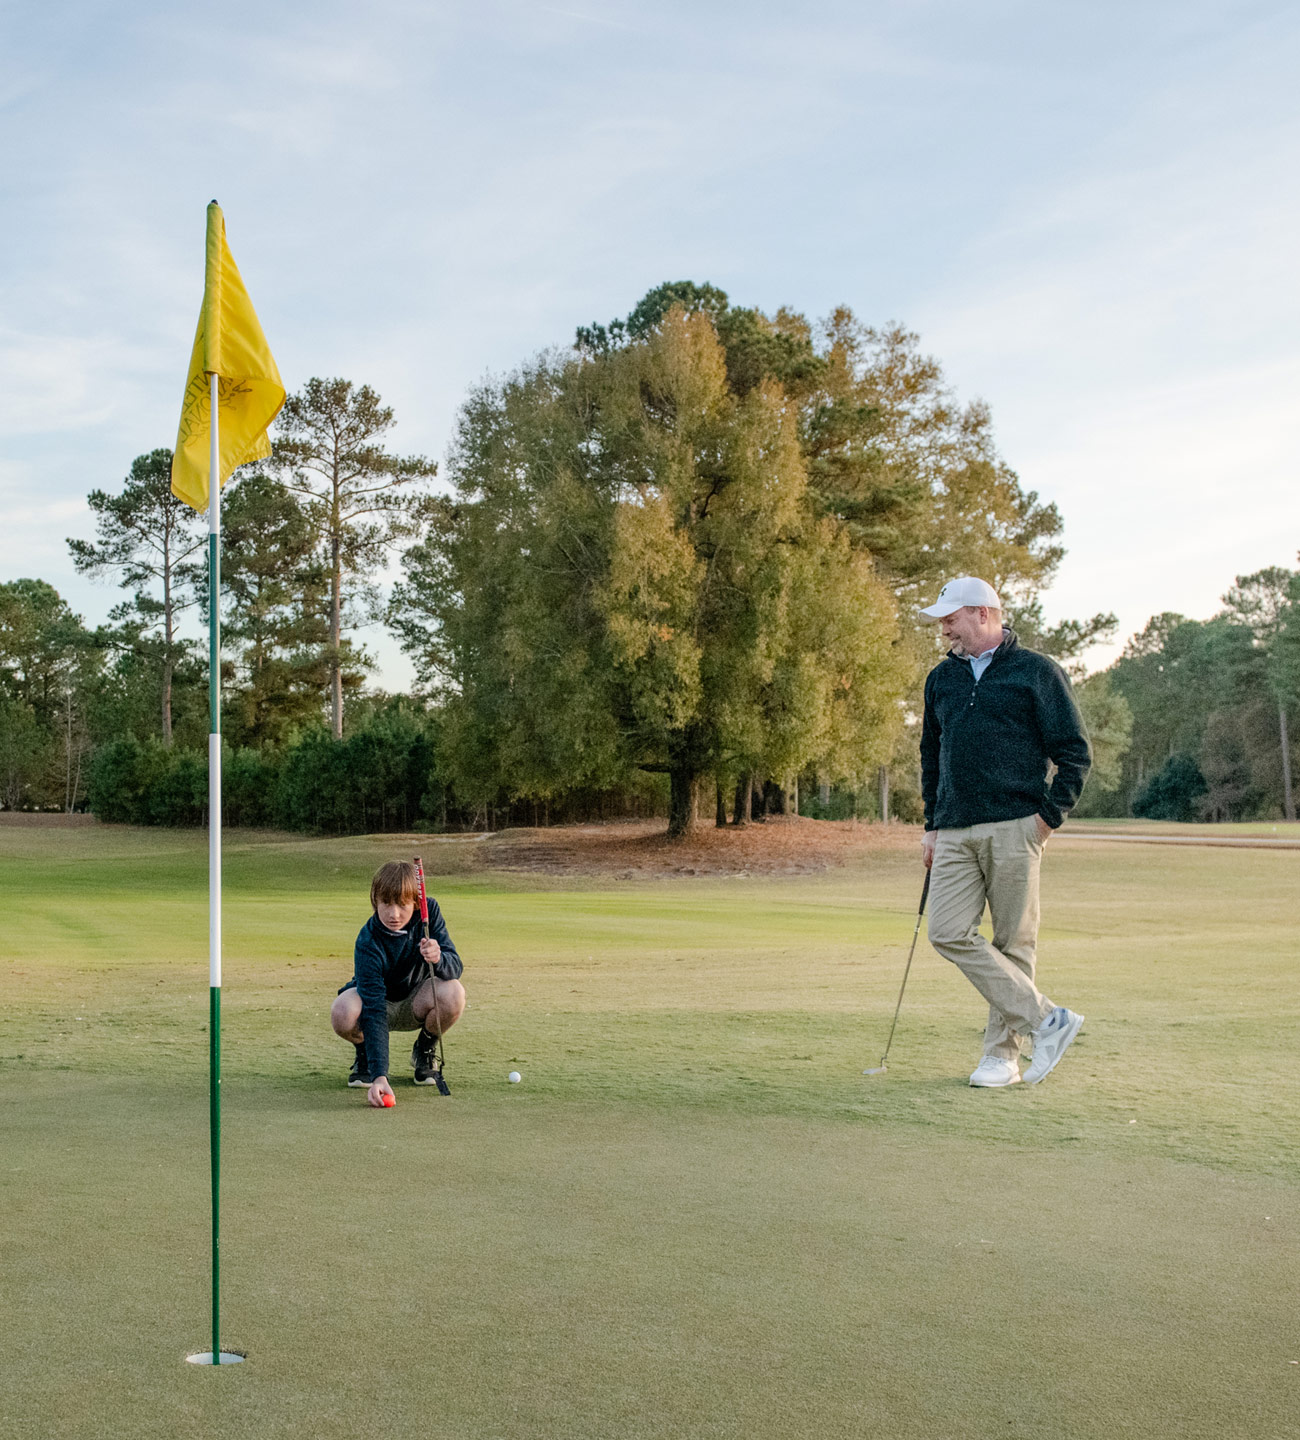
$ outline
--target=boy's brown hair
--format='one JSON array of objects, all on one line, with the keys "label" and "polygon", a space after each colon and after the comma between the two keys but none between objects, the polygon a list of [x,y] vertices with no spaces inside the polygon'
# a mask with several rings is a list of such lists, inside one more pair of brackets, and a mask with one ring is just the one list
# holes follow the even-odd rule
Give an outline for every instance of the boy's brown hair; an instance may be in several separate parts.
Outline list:
[{"label": "boy's brown hair", "polygon": [[377,909],[378,903],[401,904],[415,901],[418,896],[418,876],[414,863],[402,861],[390,861],[379,868],[372,881],[370,896],[373,909]]}]

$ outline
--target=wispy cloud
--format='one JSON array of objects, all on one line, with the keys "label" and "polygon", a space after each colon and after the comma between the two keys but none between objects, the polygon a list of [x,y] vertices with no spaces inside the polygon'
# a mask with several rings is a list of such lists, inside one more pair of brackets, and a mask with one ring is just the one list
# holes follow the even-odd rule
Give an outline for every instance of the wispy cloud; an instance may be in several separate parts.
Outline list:
[{"label": "wispy cloud", "polygon": [[627,20],[608,13],[595,13],[547,5],[536,6],[539,11],[588,24],[626,32],[635,29]]},{"label": "wispy cloud", "polygon": [[131,387],[128,373],[140,358],[111,337],[88,338],[45,336],[0,329],[0,432],[11,437],[57,431],[74,431],[102,425],[126,399]]},{"label": "wispy cloud", "polygon": [[[1132,136],[1102,133],[1070,172],[1017,190],[995,222],[966,237],[914,317],[960,387],[992,399],[1003,447],[1027,484],[1059,503],[1067,519],[1068,556],[1048,603],[1055,615],[1112,607],[1120,613],[1122,638],[1164,608],[1208,616],[1235,573],[1271,563],[1292,564],[1300,533],[1300,490],[1293,481],[1300,429],[1294,397],[1300,382],[1300,296],[1293,283],[1295,237],[1300,231],[1300,193],[1277,181],[1300,161],[1300,116],[1242,110],[1210,127],[1200,124],[1200,109],[1218,110],[1220,98],[1211,84],[1197,94],[1163,95]],[[1175,101],[1187,118],[1186,134],[1171,134]]]},{"label": "wispy cloud", "polygon": [[152,0],[107,9],[87,3],[17,11],[0,68],[0,108],[25,141],[0,155],[0,456],[0,571],[41,563],[53,584],[106,609],[70,570],[57,526],[74,525],[87,489],[120,479],[134,454],[169,442],[201,288],[203,205],[215,194],[225,206],[233,247],[289,384],[332,373],[372,382],[398,410],[397,449],[440,455],[468,384],[572,336],[574,325],[626,312],[649,285],[687,275],[725,285],[743,303],[790,304],[817,314],[846,299],[867,319],[904,318],[939,355],[960,393],[990,400],[1005,453],[1027,483],[1061,504],[1070,554],[1048,604],[1059,614],[1115,607],[1133,629],[1155,608],[1205,612],[1235,572],[1295,550],[1293,395],[1300,349],[1295,263],[1300,17],[1281,3],[1163,0],[1138,8],[1106,0],[1087,12],[1010,0],[973,8],[956,0],[834,1],[797,12],[773,3],[601,0],[380,0],[363,11],[340,0],[299,1],[218,17]]}]

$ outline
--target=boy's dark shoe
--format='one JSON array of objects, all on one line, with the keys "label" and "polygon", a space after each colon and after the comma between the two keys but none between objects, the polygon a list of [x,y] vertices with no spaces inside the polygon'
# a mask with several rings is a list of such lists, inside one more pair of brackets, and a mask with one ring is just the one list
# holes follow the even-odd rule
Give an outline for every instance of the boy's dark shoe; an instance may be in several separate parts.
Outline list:
[{"label": "boy's dark shoe", "polygon": [[414,1044],[411,1057],[414,1070],[414,1083],[437,1085],[441,1077],[436,1054],[436,1037],[423,1027],[419,1033]]},{"label": "boy's dark shoe", "polygon": [[370,1071],[364,1043],[355,1045],[356,1054],[348,1078],[348,1087],[361,1087],[368,1088],[372,1083],[373,1078]]}]

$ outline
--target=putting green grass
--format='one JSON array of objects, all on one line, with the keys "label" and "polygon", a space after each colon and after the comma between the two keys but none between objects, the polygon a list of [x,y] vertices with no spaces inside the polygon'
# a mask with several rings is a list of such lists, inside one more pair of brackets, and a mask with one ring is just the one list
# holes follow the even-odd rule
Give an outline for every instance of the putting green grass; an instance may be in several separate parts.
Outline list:
[{"label": "putting green grass", "polygon": [[880,1058],[914,921],[921,871],[910,855],[887,852],[819,877],[602,883],[472,873],[472,846],[420,838],[433,884],[465,960],[470,1009],[448,1041],[451,1100],[407,1085],[406,1046],[394,1042],[395,1111],[371,1112],[342,1082],[351,1053],[327,1028],[375,866],[415,841],[230,835],[225,868],[223,1343],[251,1356],[232,1370],[195,1370],[182,1355],[208,1347],[206,849],[201,833],[0,827],[0,1260],[6,1317],[0,1431],[16,1437],[396,1437],[429,1430],[473,1440],[632,1437],[1291,1437],[1300,1408],[1299,1289],[1300,989],[1294,926],[1300,854],[1069,842],[1047,850],[1041,947],[1043,988],[1089,1016],[1082,1038],[1043,1086],[981,1093],[964,1085],[984,1025],[977,996],[921,940],[887,1076],[860,1075]]}]

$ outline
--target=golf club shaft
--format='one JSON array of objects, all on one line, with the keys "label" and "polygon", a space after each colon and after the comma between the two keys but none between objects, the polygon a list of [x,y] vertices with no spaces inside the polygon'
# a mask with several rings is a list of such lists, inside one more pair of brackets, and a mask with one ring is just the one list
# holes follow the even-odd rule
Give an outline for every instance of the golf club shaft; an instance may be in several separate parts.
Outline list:
[{"label": "golf club shaft", "polygon": [[[438,1000],[436,966],[430,963],[430,981],[432,989],[435,1045],[435,1052],[440,1066],[445,1058],[439,1052],[442,1043],[441,1024],[438,1008]],[[416,856],[415,861],[419,886],[419,899],[422,923],[422,938],[426,940],[430,939],[427,898],[421,857]]]},{"label": "golf club shaft", "polygon": [[927,868],[925,875],[916,923],[892,1022],[880,1068],[884,1069],[892,1043],[911,966],[928,897],[931,875],[931,871]]}]

